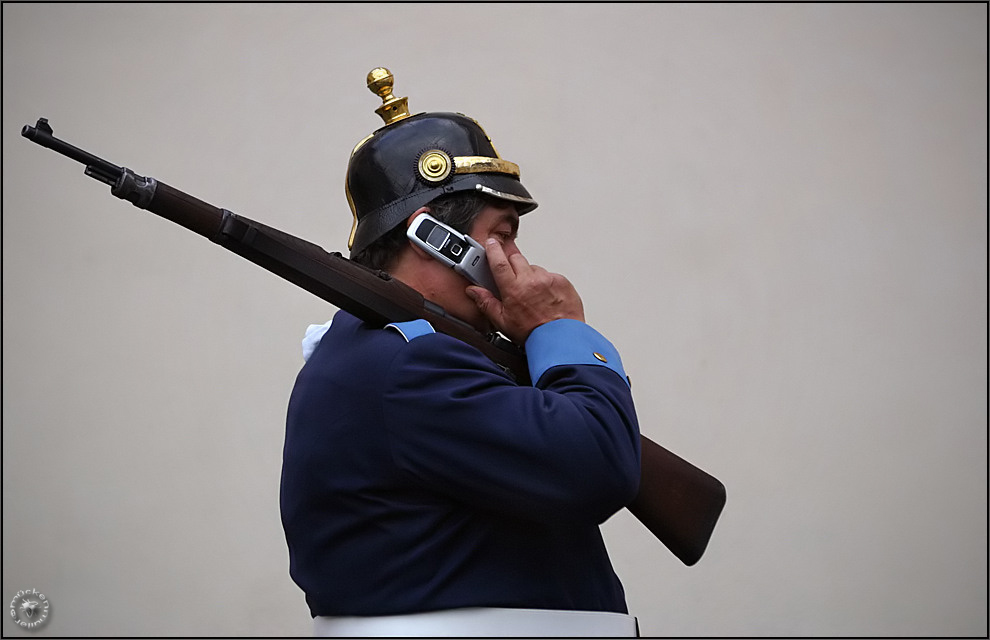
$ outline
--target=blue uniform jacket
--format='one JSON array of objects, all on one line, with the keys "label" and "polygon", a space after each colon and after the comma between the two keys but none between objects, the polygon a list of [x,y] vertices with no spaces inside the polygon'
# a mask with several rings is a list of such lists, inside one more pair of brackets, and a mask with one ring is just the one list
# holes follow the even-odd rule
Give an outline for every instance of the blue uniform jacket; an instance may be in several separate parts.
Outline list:
[{"label": "blue uniform jacket", "polygon": [[[639,430],[626,377],[610,344],[589,326],[576,321],[556,321],[534,330],[526,346],[535,386],[519,386],[477,350],[450,336],[431,332],[408,340],[400,331],[372,327],[340,311],[299,374],[289,403],[280,496],[282,520],[289,550],[291,578],[304,590],[312,615],[384,615],[473,606],[538,608],[626,612],[624,593],[607,555],[598,525],[633,499],[639,485]],[[610,361],[603,366],[595,351]]]}]

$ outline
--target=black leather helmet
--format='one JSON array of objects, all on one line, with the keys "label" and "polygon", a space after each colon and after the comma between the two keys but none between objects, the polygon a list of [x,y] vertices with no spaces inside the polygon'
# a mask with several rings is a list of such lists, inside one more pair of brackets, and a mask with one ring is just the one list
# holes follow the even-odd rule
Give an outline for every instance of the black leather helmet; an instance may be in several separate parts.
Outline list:
[{"label": "black leather helmet", "polygon": [[392,96],[393,77],[387,69],[377,67],[368,74],[368,88],[383,98],[383,103],[376,111],[387,123],[354,147],[348,164],[345,190],[354,218],[349,245],[352,255],[360,251],[405,220],[416,210],[441,195],[462,191],[476,191],[514,203],[520,215],[533,210],[537,205],[520,181],[518,166],[500,158],[486,133],[476,121],[462,114],[438,112],[409,115],[405,99]]}]

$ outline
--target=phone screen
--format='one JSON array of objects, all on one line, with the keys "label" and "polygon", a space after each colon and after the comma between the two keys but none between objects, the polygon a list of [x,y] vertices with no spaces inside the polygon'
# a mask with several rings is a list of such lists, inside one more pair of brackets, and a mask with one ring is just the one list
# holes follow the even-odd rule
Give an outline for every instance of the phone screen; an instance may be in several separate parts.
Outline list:
[{"label": "phone screen", "polygon": [[462,259],[465,253],[465,246],[456,237],[443,227],[431,221],[427,220],[421,223],[416,230],[416,236],[421,239],[437,251],[455,263],[459,263]]}]

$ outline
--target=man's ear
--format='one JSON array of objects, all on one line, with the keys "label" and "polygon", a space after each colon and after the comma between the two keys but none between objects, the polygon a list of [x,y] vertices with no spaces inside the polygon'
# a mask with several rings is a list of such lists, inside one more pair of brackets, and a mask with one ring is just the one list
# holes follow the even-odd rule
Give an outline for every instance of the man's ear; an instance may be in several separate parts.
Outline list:
[{"label": "man's ear", "polygon": [[423,213],[431,213],[430,207],[423,206],[418,209],[411,214],[407,219],[406,224],[407,230],[412,224],[412,223],[416,217]]}]

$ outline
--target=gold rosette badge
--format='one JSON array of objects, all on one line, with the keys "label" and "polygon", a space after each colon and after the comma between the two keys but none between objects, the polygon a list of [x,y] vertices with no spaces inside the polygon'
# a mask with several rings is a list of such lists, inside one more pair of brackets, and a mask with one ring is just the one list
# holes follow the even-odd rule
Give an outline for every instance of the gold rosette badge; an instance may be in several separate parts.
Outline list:
[{"label": "gold rosette badge", "polygon": [[426,180],[430,182],[441,182],[450,175],[453,165],[450,156],[441,150],[435,149],[424,152],[420,157],[418,164],[418,169],[421,176]]}]

